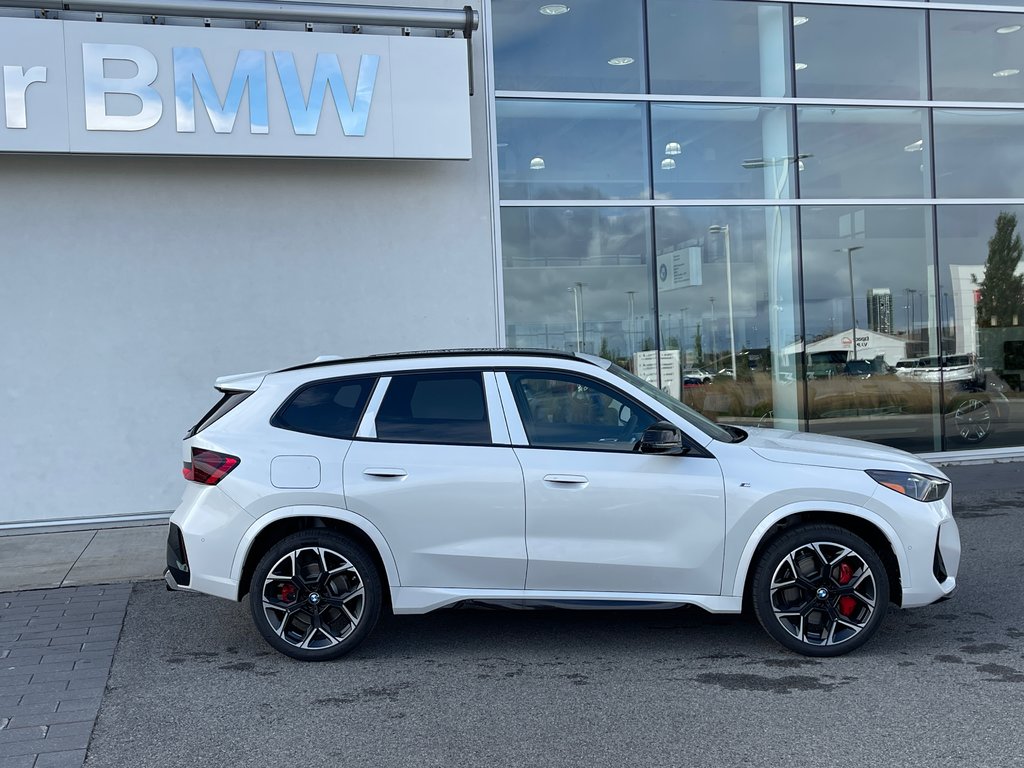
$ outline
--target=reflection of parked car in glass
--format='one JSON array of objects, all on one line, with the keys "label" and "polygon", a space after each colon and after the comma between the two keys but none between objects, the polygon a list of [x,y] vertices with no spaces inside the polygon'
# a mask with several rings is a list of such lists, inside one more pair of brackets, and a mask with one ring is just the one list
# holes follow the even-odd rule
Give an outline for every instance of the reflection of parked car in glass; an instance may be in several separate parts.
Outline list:
[{"label": "reflection of parked car in glass", "polygon": [[683,369],[682,374],[684,378],[692,378],[699,379],[701,383],[710,383],[714,378],[714,374],[711,373],[704,369],[699,368]]},{"label": "reflection of parked car in glass", "polygon": [[985,389],[986,377],[979,358],[973,352],[955,355],[932,356],[898,361],[896,367],[896,373],[903,377],[928,383],[958,383],[963,389]]}]

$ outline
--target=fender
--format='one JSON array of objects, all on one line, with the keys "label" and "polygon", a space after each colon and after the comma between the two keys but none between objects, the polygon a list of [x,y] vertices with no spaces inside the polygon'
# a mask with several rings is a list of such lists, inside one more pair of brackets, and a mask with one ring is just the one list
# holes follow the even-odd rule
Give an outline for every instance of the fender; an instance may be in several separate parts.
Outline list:
[{"label": "fender", "polygon": [[352,524],[368,536],[375,546],[384,566],[389,586],[394,587],[401,586],[399,573],[393,553],[383,534],[367,519],[346,509],[316,505],[293,505],[279,508],[258,517],[241,538],[237,546],[231,568],[231,577],[237,584],[240,580],[242,569],[254,540],[266,527],[280,520],[295,517],[319,517],[328,518]]},{"label": "fender", "polygon": [[910,571],[903,543],[893,528],[884,518],[869,510],[859,506],[833,502],[823,503],[819,501],[804,501],[787,505],[776,510],[763,519],[749,536],[736,568],[736,575],[731,594],[735,596],[742,596],[748,572],[755,550],[769,529],[781,520],[798,513],[811,512],[820,512],[844,514],[859,518],[874,525],[883,533],[892,548],[898,563],[904,591],[910,587]]}]

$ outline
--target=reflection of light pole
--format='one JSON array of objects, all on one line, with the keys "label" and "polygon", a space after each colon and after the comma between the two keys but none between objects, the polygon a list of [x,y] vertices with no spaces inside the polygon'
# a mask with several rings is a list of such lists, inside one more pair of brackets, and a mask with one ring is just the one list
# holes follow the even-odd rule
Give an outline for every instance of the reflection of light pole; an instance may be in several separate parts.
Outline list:
[{"label": "reflection of light pole", "polygon": [[708,232],[713,234],[720,233],[724,234],[725,240],[726,269],[730,340],[730,368],[732,377],[735,381],[737,376],[736,369],[735,340],[732,284],[731,273],[731,241],[729,225],[712,225],[708,227]]},{"label": "reflection of light pole", "polygon": [[577,352],[582,352],[584,348],[585,342],[583,335],[583,304],[582,291],[584,284],[580,282],[578,282],[566,289],[573,292],[576,325],[577,345]]},{"label": "reflection of light pole", "polygon": [[688,306],[680,308],[680,332],[683,361],[684,365],[688,363],[687,345],[686,336]]},{"label": "reflection of light pole", "polygon": [[908,339],[912,338],[912,331],[916,326],[916,295],[919,291],[916,289],[907,288],[906,290],[908,295],[909,309],[908,332]]},{"label": "reflection of light pole", "polygon": [[852,252],[865,248],[863,246],[848,246],[834,249],[835,252],[845,252],[848,257],[849,278],[851,306],[851,313],[853,325],[852,335],[853,337],[853,359],[857,361],[857,324],[855,306],[855,302],[854,285],[852,263]]},{"label": "reflection of light pole", "polygon": [[716,366],[717,364],[717,348],[716,327],[715,306],[714,306],[716,298],[712,296],[708,298],[711,305],[712,326],[711,330],[712,334],[712,359],[716,359]]},{"label": "reflection of light pole", "polygon": [[629,316],[628,337],[628,341],[627,345],[630,358],[632,359],[634,345],[635,323],[635,297],[636,291],[626,291],[628,302],[628,312]]}]

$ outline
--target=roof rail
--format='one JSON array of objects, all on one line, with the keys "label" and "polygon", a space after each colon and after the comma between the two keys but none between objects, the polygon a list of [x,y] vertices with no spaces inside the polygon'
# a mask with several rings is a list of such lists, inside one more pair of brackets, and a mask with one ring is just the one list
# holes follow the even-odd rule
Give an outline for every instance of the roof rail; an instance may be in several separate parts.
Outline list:
[{"label": "roof rail", "polygon": [[508,348],[462,348],[460,349],[447,349],[412,351],[396,353],[388,353],[349,358],[325,355],[319,357],[314,361],[280,369],[276,372],[288,372],[332,365],[404,359],[415,359],[435,357],[466,357],[492,354],[497,355],[543,357],[577,360],[598,366],[592,356],[548,349]]}]

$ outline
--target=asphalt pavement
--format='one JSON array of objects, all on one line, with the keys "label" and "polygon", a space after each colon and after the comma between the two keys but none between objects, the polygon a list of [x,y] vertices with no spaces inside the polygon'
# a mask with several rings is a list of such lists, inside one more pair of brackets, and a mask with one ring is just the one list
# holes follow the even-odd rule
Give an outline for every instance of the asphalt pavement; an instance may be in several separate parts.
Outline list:
[{"label": "asphalt pavement", "polygon": [[1024,766],[1024,612],[1019,585],[1024,566],[1024,464],[949,468],[958,483],[955,504],[965,549],[959,591],[953,600],[913,611],[892,610],[877,638],[855,654],[826,661],[783,652],[751,619],[684,609],[666,612],[448,611],[386,620],[363,647],[338,662],[303,665],[271,651],[253,630],[246,607],[194,594],[169,593],[157,584],[136,584],[85,765],[107,767],[313,764],[353,766],[805,766]]}]

